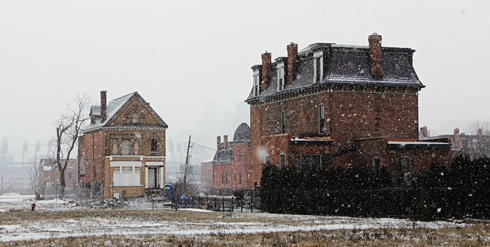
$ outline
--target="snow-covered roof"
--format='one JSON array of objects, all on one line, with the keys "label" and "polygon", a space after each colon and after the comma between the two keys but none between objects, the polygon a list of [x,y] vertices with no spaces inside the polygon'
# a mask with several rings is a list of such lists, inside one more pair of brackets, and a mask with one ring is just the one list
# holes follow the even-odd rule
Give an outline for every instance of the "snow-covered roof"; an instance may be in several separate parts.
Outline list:
[{"label": "snow-covered roof", "polygon": [[[103,122],[99,121],[101,120],[96,120],[95,123],[92,123],[87,126],[84,130],[85,131],[96,128],[104,126],[108,123],[109,123],[119,110],[121,110],[126,103],[134,96],[138,95],[141,99],[142,98],[138,93],[137,91],[131,93],[112,100],[107,106],[106,111],[106,120]],[[159,116],[154,112],[152,108],[148,105],[149,110],[155,114],[155,116],[159,118]],[[167,127],[166,123],[162,120],[160,119],[162,123],[163,126]],[[99,116],[100,114],[100,106],[98,106],[99,108]]]},{"label": "snow-covered roof", "polygon": [[[260,92],[258,96],[253,95],[252,89],[247,100],[248,101],[278,94],[286,93],[305,88],[316,87],[323,85],[371,85],[424,88],[425,87],[420,81],[412,65],[412,55],[414,50],[409,48],[387,47],[382,47],[382,54],[383,74],[383,78],[374,78],[371,74],[370,55],[368,46],[358,46],[340,45],[329,43],[315,43],[301,50],[298,54],[294,80],[291,84],[287,84],[283,90],[278,91],[277,82],[278,67],[272,66],[268,84],[266,89]],[[314,83],[314,62],[313,53],[317,50],[323,50],[328,51],[323,57],[328,60],[324,63],[327,67],[320,83]]]},{"label": "snow-covered roof", "polygon": [[100,105],[93,105],[91,106],[90,115],[93,116],[91,115],[96,116],[100,116],[101,114],[101,109]]},{"label": "snow-covered roof", "polygon": [[450,147],[451,145],[451,143],[439,142],[417,142],[405,141],[388,141],[388,145],[402,147],[400,148],[407,147],[437,147],[435,146],[442,147]]}]

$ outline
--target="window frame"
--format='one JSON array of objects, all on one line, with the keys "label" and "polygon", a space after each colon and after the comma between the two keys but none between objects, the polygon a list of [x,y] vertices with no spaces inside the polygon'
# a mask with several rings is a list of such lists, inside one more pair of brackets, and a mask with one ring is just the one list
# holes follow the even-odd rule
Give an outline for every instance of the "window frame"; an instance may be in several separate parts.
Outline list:
[{"label": "window frame", "polygon": [[315,51],[313,57],[314,70],[313,79],[313,83],[319,83],[322,81],[323,77],[323,51]]},{"label": "window frame", "polygon": [[281,62],[277,64],[277,91],[281,91],[284,90],[285,86],[285,75],[284,62]]},{"label": "window frame", "polygon": [[325,134],[325,110],[324,110],[325,108],[323,103],[322,103],[318,105],[318,125],[319,129],[318,129],[320,134]]},{"label": "window frame", "polygon": [[280,128],[281,134],[285,134],[286,132],[286,115],[284,110],[281,111],[280,122]]},{"label": "window frame", "polygon": [[401,169],[403,180],[403,182],[405,186],[409,186],[411,185],[412,171],[411,157],[409,156],[400,156],[399,159],[399,164]]},{"label": "window frame", "polygon": [[280,153],[279,156],[279,168],[281,169],[285,167],[286,158],[285,155],[286,157],[285,153]]}]

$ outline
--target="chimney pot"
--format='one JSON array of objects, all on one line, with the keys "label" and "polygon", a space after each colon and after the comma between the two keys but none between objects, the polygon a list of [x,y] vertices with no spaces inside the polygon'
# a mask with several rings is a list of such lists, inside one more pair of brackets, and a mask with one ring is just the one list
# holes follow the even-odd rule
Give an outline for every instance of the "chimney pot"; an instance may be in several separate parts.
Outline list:
[{"label": "chimney pot", "polygon": [[106,118],[107,104],[106,105],[107,99],[106,100],[107,92],[108,91],[104,90],[100,92],[101,106],[100,105],[101,115],[101,122],[105,122]]}]

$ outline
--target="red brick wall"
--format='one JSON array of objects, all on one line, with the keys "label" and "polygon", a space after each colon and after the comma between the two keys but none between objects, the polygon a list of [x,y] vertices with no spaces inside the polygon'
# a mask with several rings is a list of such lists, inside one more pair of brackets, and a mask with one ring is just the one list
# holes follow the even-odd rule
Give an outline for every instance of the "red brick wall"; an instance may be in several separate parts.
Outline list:
[{"label": "red brick wall", "polygon": [[[232,188],[236,189],[241,188],[248,188],[250,185],[249,175],[250,167],[250,151],[248,142],[242,142],[244,143],[232,144],[232,152],[234,156],[231,169],[232,169],[231,180],[232,178]],[[241,185],[239,178],[241,172]],[[241,163],[239,156],[241,152]],[[236,173],[236,182],[235,179],[235,175]]]},{"label": "red brick wall", "polygon": [[[387,137],[397,139],[418,139],[418,89],[404,88],[384,88],[344,86],[335,86],[330,88],[314,89],[298,97],[285,96],[268,101],[252,104],[250,113],[251,123],[251,148],[252,152],[251,167],[252,172],[251,183],[257,181],[260,185],[261,170],[263,161],[259,156],[261,146],[265,145],[262,140],[263,137],[281,134],[281,112],[286,111],[286,133],[290,133],[292,137],[314,136],[318,137],[331,135],[332,140],[331,151],[334,158],[331,162],[351,163],[355,154],[351,150],[357,138]],[[324,104],[325,114],[325,134],[319,134],[318,108],[319,104]],[[280,149],[267,147],[273,164]],[[318,151],[306,148],[297,151],[307,153],[314,153]],[[291,162],[290,158],[294,158],[295,162],[299,159],[297,155],[286,159]],[[273,141],[267,145],[279,146]]]},{"label": "red brick wall", "polygon": [[[85,168],[85,176],[80,177],[79,186],[80,190],[84,188],[86,184],[90,184],[91,193],[94,193],[94,199],[97,195],[97,198],[102,198],[103,194],[104,180],[105,158],[105,134],[103,130],[95,131],[84,135],[84,137],[80,139],[79,144],[79,156],[83,155],[85,159],[84,158]],[[94,189],[94,184],[97,186]]]}]

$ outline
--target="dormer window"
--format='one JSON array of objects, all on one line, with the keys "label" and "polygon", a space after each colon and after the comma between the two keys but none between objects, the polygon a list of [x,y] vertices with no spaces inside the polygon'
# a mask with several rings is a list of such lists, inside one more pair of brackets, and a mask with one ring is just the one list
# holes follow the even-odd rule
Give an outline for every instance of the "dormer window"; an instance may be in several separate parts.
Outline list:
[{"label": "dormer window", "polygon": [[285,78],[284,62],[283,64],[282,62],[277,64],[277,91],[282,91],[284,89],[285,85]]},{"label": "dormer window", "polygon": [[323,51],[318,51],[314,53],[314,79],[313,83],[320,83],[323,77]]},{"label": "dormer window", "polygon": [[258,96],[259,94],[260,77],[260,72],[257,68],[257,70],[254,70],[253,79],[253,93],[254,97]]}]

